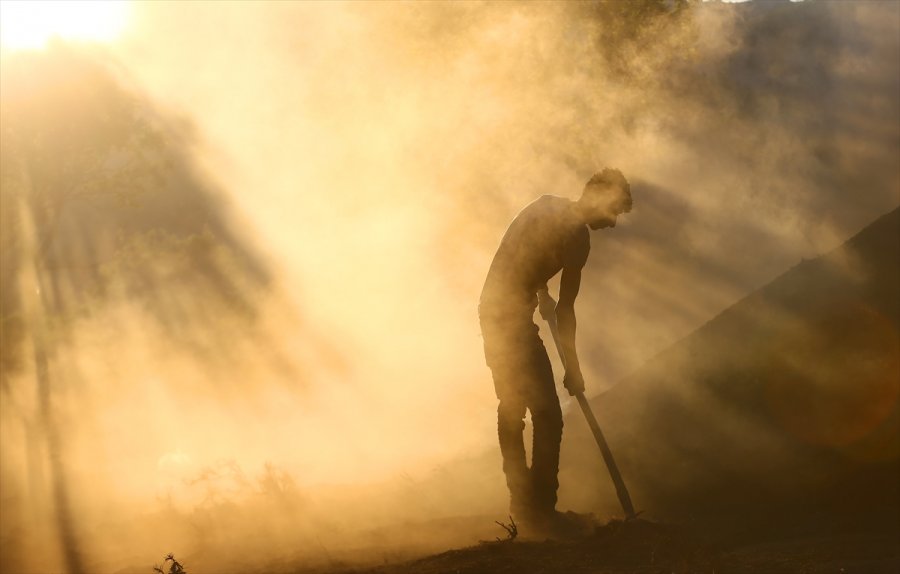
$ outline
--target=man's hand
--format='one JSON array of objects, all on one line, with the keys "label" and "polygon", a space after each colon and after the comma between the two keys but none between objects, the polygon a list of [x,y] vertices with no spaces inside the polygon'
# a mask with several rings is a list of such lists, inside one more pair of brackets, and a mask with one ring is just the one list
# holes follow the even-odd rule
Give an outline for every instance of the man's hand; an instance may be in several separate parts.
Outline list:
[{"label": "man's hand", "polygon": [[563,384],[571,396],[583,393],[585,388],[585,383],[580,369],[571,370],[567,369],[563,380]]},{"label": "man's hand", "polygon": [[547,286],[545,285],[538,293],[538,304],[539,312],[542,318],[549,323],[556,324],[556,302],[549,293]]}]

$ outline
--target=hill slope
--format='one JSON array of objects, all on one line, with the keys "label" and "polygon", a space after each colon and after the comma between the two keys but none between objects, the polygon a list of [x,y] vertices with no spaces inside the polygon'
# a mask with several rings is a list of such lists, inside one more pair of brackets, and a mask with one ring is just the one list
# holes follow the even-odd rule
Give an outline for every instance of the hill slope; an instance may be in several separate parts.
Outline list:
[{"label": "hill slope", "polygon": [[[649,515],[679,521],[694,520],[720,525],[843,526],[859,521],[896,524],[900,509],[900,411],[898,405],[900,385],[900,209],[878,219],[831,254],[803,262],[739,302],[654,359],[619,385],[591,401],[638,507],[648,510]],[[561,479],[562,504],[578,508],[599,508],[620,514],[610,480],[579,412],[568,413]]]}]

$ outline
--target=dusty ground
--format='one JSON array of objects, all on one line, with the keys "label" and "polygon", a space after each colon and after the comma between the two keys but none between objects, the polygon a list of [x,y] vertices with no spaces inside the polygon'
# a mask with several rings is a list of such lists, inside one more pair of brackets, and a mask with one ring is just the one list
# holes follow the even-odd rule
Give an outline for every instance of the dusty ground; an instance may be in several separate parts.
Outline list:
[{"label": "dusty ground", "polygon": [[708,539],[678,527],[638,520],[628,523],[615,521],[596,528],[595,532],[579,540],[565,541],[533,541],[523,540],[483,543],[404,562],[365,567],[338,567],[327,569],[297,569],[294,573],[325,572],[332,574],[447,574],[508,573],[512,574],[565,573],[640,573],[723,573],[900,574],[900,536],[896,531],[822,535],[743,543],[739,540],[712,542]]}]

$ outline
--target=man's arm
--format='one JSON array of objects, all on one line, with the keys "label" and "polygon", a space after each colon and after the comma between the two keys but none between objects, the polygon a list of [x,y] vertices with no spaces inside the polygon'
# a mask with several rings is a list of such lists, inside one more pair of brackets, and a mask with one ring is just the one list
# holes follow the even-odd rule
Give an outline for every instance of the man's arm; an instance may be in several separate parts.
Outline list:
[{"label": "man's arm", "polygon": [[584,382],[577,355],[575,343],[576,321],[574,303],[580,288],[581,270],[580,266],[563,267],[560,285],[559,300],[556,307],[556,315],[558,331],[564,356],[565,372],[563,384],[572,396],[584,392]]},{"label": "man's arm", "polygon": [[557,302],[550,295],[548,286],[545,284],[538,292],[538,307],[540,315],[543,319],[549,323],[552,321],[555,325],[556,317],[556,306]]}]

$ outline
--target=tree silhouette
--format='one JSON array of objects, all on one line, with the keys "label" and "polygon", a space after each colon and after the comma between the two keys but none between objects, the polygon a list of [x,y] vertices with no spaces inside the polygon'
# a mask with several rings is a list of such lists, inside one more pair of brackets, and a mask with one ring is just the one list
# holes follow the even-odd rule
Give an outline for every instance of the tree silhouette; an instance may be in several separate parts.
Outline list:
[{"label": "tree silhouette", "polygon": [[[208,357],[222,355],[235,336],[215,327],[223,316],[235,317],[239,325],[251,327],[260,299],[271,283],[268,267],[236,232],[217,189],[203,178],[192,162],[193,138],[189,126],[162,113],[130,85],[123,71],[99,55],[57,44],[46,51],[14,54],[4,62],[0,94],[0,243],[0,391],[30,432],[31,461],[46,447],[55,519],[69,572],[84,572],[65,473],[65,447],[51,401],[62,381],[79,377],[74,365],[64,363],[60,350],[71,343],[77,321],[91,316],[113,301],[126,301],[143,310],[142,316],[157,323],[175,344]],[[36,413],[14,405],[12,384],[34,384]],[[39,488],[37,477],[28,476],[33,487]]]}]

